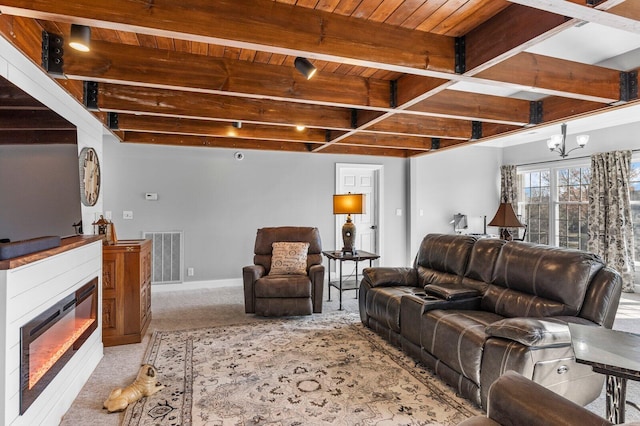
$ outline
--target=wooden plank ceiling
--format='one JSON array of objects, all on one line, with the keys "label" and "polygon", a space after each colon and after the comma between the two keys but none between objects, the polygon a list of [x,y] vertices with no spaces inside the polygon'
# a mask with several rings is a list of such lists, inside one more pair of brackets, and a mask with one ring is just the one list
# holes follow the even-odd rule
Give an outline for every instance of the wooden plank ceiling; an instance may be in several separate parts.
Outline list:
[{"label": "wooden plank ceiling", "polygon": [[[107,1],[3,0],[0,6],[0,33],[40,66],[42,62],[42,31],[68,39],[71,23],[91,26],[91,51],[85,54],[64,46],[63,75],[51,76],[82,103],[92,96],[82,93],[85,82],[97,82],[96,114],[122,142],[196,146],[409,157],[480,141],[581,115],[601,112],[638,99],[621,93],[620,71],[530,53],[524,50],[580,22],[570,16],[583,14],[592,20],[613,21],[636,30],[640,13],[640,2],[615,0],[597,2],[583,0],[515,2],[503,0],[236,0],[113,0]],[[491,95],[451,89],[457,82],[478,83],[497,89],[516,89],[517,95]],[[319,71],[310,81],[294,69],[294,58],[307,57]],[[5,97],[0,97],[3,114],[12,114]]]}]

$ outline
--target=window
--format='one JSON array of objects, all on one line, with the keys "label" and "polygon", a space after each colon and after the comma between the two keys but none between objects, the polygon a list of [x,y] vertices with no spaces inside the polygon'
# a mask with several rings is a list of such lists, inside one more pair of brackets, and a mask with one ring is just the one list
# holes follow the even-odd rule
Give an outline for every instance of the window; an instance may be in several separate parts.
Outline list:
[{"label": "window", "polygon": [[521,195],[519,199],[524,201],[519,204],[518,209],[523,221],[527,226],[527,241],[543,244],[549,244],[549,216],[550,194],[550,174],[549,170],[529,172],[520,175]]},{"label": "window", "polygon": [[557,194],[557,201],[554,200],[556,216],[556,241],[558,246],[586,250],[588,238],[588,191],[591,178],[590,167],[573,167],[560,169],[556,170]]},{"label": "window", "polygon": [[[519,171],[520,196],[518,209],[523,222],[527,225],[527,241],[543,244],[582,249],[586,249],[588,237],[587,229],[588,217],[588,191],[591,178],[590,169],[586,164],[573,164],[568,167],[547,168],[527,171]],[[640,191],[639,193],[638,215],[640,216]]]}]

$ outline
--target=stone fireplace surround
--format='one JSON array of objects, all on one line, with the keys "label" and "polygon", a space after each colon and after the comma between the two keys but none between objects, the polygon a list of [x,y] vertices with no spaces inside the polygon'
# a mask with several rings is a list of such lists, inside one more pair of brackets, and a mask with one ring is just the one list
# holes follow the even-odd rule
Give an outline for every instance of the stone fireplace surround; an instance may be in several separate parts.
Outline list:
[{"label": "stone fireplace surround", "polygon": [[[101,308],[102,244],[99,238],[91,236],[77,236],[64,239],[60,247],[0,262],[0,416],[0,425],[57,425],[103,356]],[[62,369],[23,415],[19,414],[20,402],[20,328],[63,297],[75,291],[97,276],[98,280],[98,326],[85,343]]]}]

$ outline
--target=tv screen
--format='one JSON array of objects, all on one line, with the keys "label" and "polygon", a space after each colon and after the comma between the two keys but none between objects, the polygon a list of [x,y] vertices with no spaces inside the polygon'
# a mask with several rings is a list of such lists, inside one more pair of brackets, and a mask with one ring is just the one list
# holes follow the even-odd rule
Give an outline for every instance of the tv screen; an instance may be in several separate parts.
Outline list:
[{"label": "tv screen", "polygon": [[0,76],[0,91],[5,95],[0,97],[0,107],[5,118],[0,128],[0,240],[18,241],[42,236],[55,235],[62,237],[77,234],[73,225],[81,221],[81,208],[78,157],[75,127]]}]

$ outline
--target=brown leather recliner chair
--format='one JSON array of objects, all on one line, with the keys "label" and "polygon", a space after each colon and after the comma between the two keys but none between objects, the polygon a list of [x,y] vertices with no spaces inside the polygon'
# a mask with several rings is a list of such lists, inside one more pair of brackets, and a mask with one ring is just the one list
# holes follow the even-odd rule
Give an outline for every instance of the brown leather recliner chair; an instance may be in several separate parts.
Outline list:
[{"label": "brown leather recliner chair", "polygon": [[[254,252],[254,265],[243,267],[243,276],[245,309],[245,313],[253,313],[264,316],[283,316],[306,315],[322,312],[322,304],[325,268],[322,264],[322,248],[319,230],[314,227],[273,227],[258,229],[256,238]],[[272,267],[272,246],[274,242],[305,242],[309,243],[307,258],[306,274],[270,274]]]}]

